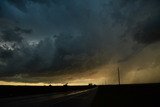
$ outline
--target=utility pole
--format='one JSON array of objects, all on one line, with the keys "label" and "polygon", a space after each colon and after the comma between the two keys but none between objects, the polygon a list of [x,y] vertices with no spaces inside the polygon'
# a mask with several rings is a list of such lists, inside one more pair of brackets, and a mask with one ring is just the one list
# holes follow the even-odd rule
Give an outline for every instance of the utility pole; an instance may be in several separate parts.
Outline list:
[{"label": "utility pole", "polygon": [[120,81],[120,71],[118,66],[118,80],[119,86],[121,84]]}]

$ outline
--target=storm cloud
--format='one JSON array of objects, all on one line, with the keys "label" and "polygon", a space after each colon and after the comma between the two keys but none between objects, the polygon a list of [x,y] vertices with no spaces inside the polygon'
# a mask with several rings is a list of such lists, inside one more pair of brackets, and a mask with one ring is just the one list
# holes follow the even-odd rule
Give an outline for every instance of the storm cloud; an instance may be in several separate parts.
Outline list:
[{"label": "storm cloud", "polygon": [[32,32],[31,30],[22,29],[18,27],[13,28],[15,29],[6,29],[1,31],[1,40],[5,41],[14,42],[12,41],[17,42],[21,42],[23,39],[24,38],[20,35],[24,33],[28,34]]},{"label": "storm cloud", "polygon": [[[159,18],[160,14],[160,0],[119,0],[115,1],[111,0],[82,0],[80,1],[74,0],[5,0],[7,1],[0,0],[0,80],[9,81],[15,81],[44,82],[51,81],[58,82],[58,79],[46,79],[50,77],[59,78],[60,81],[62,76],[63,81],[77,80],[79,74],[80,75],[85,78],[100,78],[104,76],[109,79],[114,78],[112,71],[119,66],[123,71],[124,79],[124,83],[126,83],[125,79],[132,75],[133,70],[144,73],[145,69],[150,75],[155,69],[147,68],[147,63],[145,67],[139,59],[142,53],[143,55],[142,60],[146,59],[145,54],[149,57],[153,56],[150,51],[155,51],[154,60],[156,71],[158,71],[159,62],[156,58],[160,55],[158,48],[160,40],[160,22]],[[139,81],[141,82],[156,82],[150,77],[149,80]],[[98,77],[91,77],[97,73]],[[147,50],[151,54],[146,54]],[[78,76],[71,76],[76,74]],[[139,65],[135,64],[139,62]],[[154,78],[154,75],[150,76]],[[156,81],[160,81],[158,78]]]}]

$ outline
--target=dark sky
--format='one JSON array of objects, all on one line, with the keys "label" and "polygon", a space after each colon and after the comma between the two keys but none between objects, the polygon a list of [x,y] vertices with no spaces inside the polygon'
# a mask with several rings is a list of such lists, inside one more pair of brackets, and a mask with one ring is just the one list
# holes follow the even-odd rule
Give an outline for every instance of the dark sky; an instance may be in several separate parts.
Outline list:
[{"label": "dark sky", "polygon": [[45,83],[49,82],[58,83],[70,82],[77,83],[84,83],[93,82],[99,84],[106,80],[109,83],[116,83],[116,73],[117,67],[120,67],[122,80],[123,83],[129,83],[160,82],[160,0],[0,0],[0,81],[15,82],[28,82],[35,83],[40,82]]}]

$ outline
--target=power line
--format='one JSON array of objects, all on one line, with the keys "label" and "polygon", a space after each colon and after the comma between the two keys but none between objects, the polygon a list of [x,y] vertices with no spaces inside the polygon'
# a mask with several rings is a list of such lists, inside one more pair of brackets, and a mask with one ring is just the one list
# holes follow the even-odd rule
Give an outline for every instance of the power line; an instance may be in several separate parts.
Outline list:
[{"label": "power line", "polygon": [[120,71],[118,66],[118,80],[119,86],[121,84],[120,77]]}]

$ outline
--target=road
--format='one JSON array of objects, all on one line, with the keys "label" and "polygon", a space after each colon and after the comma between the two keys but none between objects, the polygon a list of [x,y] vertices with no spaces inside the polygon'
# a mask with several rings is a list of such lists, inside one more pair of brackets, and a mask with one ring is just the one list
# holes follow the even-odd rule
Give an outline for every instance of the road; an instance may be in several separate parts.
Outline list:
[{"label": "road", "polygon": [[0,106],[3,107],[13,107],[11,106],[18,107],[90,107],[91,104],[95,95],[96,95],[97,89],[98,88],[94,88],[92,89],[91,89],[75,92],[59,94],[51,94],[37,95],[25,97],[10,98],[6,98],[0,99]]}]

